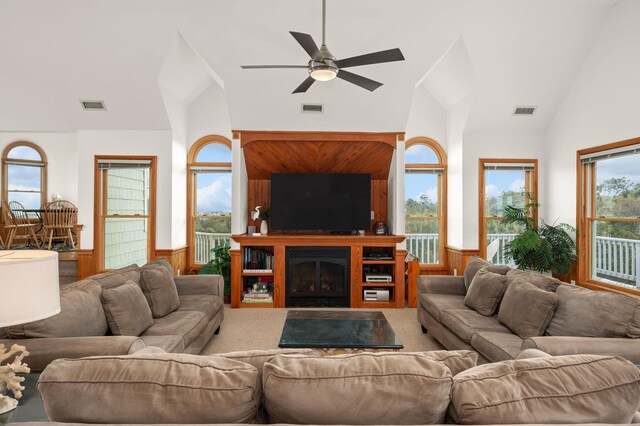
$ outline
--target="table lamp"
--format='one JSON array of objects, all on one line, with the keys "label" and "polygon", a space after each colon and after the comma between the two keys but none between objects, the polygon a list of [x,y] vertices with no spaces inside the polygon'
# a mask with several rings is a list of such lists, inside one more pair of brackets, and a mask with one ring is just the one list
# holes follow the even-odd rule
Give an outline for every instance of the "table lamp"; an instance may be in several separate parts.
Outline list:
[{"label": "table lamp", "polygon": [[[4,327],[21,324],[43,319],[54,315],[60,312],[59,276],[58,271],[58,252],[39,250],[26,250],[8,251],[0,251],[0,292],[1,296],[0,309],[0,327]],[[0,414],[13,410],[18,404],[17,400],[1,393],[5,387],[13,393],[16,398],[21,398],[24,388],[20,383],[25,379],[18,377],[15,373],[26,373],[30,371],[27,365],[22,360],[28,353],[25,347],[14,344],[9,350],[0,344]],[[9,359],[14,356],[13,362]]]}]

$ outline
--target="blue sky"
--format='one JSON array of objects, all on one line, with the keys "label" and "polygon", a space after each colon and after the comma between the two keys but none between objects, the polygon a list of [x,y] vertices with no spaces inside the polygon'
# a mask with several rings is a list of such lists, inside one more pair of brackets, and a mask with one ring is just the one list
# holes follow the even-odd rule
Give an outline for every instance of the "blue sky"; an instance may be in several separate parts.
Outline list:
[{"label": "blue sky", "polygon": [[[196,181],[197,198],[196,213],[201,214],[216,212],[226,212],[230,214],[231,210],[231,198],[232,194],[231,185],[231,172],[219,172],[217,173],[198,173]],[[223,144],[217,143],[211,143],[203,147],[198,153],[196,160],[198,162],[231,162],[231,150]]]},{"label": "blue sky", "polygon": [[636,154],[597,161],[597,174],[596,183],[600,184],[604,181],[613,177],[626,177],[635,183],[640,183],[640,154]]}]

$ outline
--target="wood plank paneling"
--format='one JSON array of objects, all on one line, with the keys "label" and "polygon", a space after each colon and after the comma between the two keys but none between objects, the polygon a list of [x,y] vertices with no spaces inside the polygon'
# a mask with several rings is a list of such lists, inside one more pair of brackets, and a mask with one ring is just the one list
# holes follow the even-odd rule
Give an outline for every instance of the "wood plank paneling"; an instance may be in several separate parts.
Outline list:
[{"label": "wood plank paneling", "polygon": [[447,246],[447,264],[449,267],[449,274],[454,275],[454,271],[459,275],[463,275],[465,269],[468,262],[471,257],[479,255],[479,249],[460,249],[453,247]]},{"label": "wood plank paneling", "polygon": [[76,249],[77,254],[78,268],[78,280],[81,280],[97,273],[97,263],[95,259],[94,249]]},{"label": "wood plank paneling", "polygon": [[173,269],[175,275],[183,275],[187,273],[187,246],[175,249],[159,249],[155,251],[153,258],[165,257],[170,263]]}]

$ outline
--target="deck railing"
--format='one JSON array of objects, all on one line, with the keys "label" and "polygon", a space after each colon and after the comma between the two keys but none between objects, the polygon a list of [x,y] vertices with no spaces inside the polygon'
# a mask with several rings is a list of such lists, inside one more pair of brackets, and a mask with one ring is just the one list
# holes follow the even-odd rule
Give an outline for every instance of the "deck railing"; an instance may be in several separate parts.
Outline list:
[{"label": "deck railing", "polygon": [[439,263],[439,237],[437,233],[431,234],[406,234],[406,246],[409,253],[419,258],[420,263]]},{"label": "deck railing", "polygon": [[230,233],[213,233],[195,232],[195,264],[204,264],[210,261],[213,255],[211,251],[214,248],[221,245],[230,245]]},{"label": "deck railing", "polygon": [[592,265],[594,265],[597,277],[602,278],[616,282],[621,282],[626,285],[640,289],[640,240],[604,237],[597,236],[595,243],[596,247],[593,253]]},{"label": "deck railing", "polygon": [[489,262],[499,265],[506,265],[511,267],[515,267],[515,263],[511,260],[506,258],[504,255],[504,248],[506,243],[512,241],[519,234],[487,234],[487,258]]}]

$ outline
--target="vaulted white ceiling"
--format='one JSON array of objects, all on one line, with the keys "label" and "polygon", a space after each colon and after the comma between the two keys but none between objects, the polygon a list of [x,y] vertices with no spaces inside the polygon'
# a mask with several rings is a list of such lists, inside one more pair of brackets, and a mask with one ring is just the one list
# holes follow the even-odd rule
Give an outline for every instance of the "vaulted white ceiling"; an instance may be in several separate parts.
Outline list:
[{"label": "vaulted white ceiling", "polygon": [[[486,130],[516,128],[531,132],[544,131],[563,98],[601,26],[618,0],[327,0],[327,45],[336,57],[343,58],[396,47],[401,49],[407,61],[353,68],[349,70],[385,84],[372,93],[339,79],[324,83],[317,82],[304,94],[290,94],[308,76],[305,69],[267,70],[240,70],[240,64],[306,64],[308,57],[288,31],[309,32],[319,44],[321,36],[321,0],[0,0],[0,131],[70,131],[81,129],[157,130],[171,129],[157,80],[178,35],[196,53],[225,91],[232,127],[239,129],[392,131],[404,131],[415,87],[453,46],[463,43],[466,67],[473,69],[474,104],[468,122],[469,129]],[[79,99],[104,99],[108,112],[85,112],[80,108]],[[525,118],[511,116],[514,105],[538,105],[536,116]],[[300,113],[301,102],[323,103],[326,111],[321,115]],[[447,79],[440,66],[438,79],[453,87],[439,87],[440,94],[457,91],[455,79]],[[195,99],[194,82],[174,86],[174,90],[185,90],[185,98]],[[182,69],[173,58],[172,77]],[[185,72],[185,79],[200,77]]]}]

